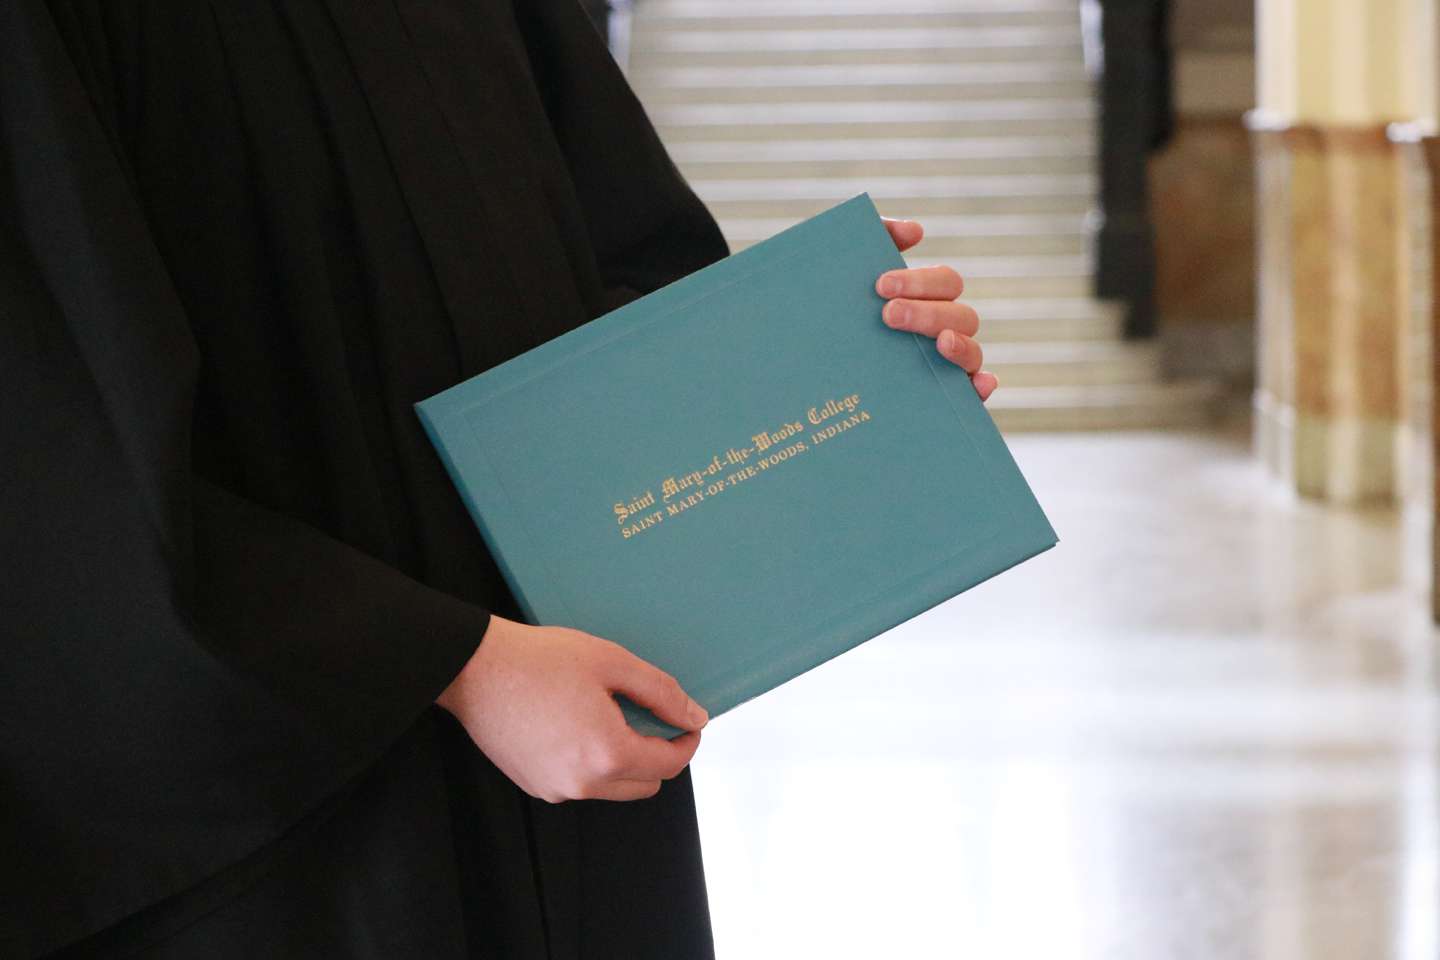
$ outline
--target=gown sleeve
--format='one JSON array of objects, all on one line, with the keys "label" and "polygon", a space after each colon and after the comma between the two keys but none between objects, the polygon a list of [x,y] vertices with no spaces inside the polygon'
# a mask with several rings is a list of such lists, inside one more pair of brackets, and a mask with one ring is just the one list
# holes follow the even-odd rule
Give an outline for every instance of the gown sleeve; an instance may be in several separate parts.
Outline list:
[{"label": "gown sleeve", "polygon": [[55,949],[188,887],[271,842],[369,766],[425,711],[473,652],[490,620],[488,611],[427,586],[297,520],[254,504],[193,473],[190,446],[198,362],[190,327],[112,143],[42,0],[0,2],[0,438],[0,831],[0,957],[30,957]]},{"label": "gown sleeve", "polygon": [[728,255],[728,248],[719,227],[674,164],[644,110],[590,19],[576,0],[514,0],[514,10],[549,121],[568,166],[612,307],[654,290]]}]

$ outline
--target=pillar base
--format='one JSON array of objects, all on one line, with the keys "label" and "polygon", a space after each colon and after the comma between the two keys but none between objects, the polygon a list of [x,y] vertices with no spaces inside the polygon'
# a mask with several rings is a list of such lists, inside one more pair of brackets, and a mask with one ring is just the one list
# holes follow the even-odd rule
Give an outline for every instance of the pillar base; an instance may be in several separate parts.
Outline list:
[{"label": "pillar base", "polygon": [[1254,396],[1254,432],[1257,456],[1271,473],[1300,495],[1343,505],[1386,505],[1393,504],[1402,445],[1402,426],[1398,421],[1358,417],[1323,417],[1303,413],[1258,389]]}]

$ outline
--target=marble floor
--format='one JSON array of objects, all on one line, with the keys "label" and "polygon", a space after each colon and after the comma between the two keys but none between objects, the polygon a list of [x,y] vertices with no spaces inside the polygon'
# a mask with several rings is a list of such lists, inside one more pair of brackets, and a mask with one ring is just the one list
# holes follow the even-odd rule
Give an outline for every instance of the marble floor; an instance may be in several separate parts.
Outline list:
[{"label": "marble floor", "polygon": [[1244,422],[1213,431],[1017,435],[1011,447],[1062,539],[1060,546],[711,724],[694,766],[717,943],[724,960],[963,957],[990,960],[1435,960],[1440,954],[1440,838],[1434,652],[1438,634],[1427,621],[1415,540],[1396,513],[1329,509],[1292,499],[1266,481],[1250,456]]}]

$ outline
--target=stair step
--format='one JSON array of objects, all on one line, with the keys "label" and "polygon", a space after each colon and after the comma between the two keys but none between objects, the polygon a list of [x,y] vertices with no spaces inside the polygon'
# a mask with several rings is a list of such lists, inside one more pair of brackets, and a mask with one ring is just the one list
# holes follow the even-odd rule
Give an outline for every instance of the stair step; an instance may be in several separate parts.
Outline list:
[{"label": "stair step", "polygon": [[958,177],[943,176],[789,179],[747,179],[691,180],[691,186],[703,199],[717,201],[744,200],[803,200],[848,197],[867,191],[879,203],[882,198],[893,203],[893,198],[937,199],[975,197],[1021,198],[1034,196],[1076,198],[1092,198],[1097,187],[1097,178],[1088,174],[1065,175],[1001,175]]},{"label": "stair step", "polygon": [[[688,180],[742,179],[780,179],[867,178],[891,175],[913,177],[949,175],[1033,174],[1042,175],[1095,174],[1095,162],[1091,157],[1077,154],[1069,156],[979,156],[960,158],[885,159],[881,157],[816,161],[725,161],[719,162],[677,161]],[[689,141],[690,145],[703,145],[708,141]]]},{"label": "stair step", "polygon": [[1121,324],[1120,320],[1092,319],[1085,320],[1071,319],[999,320],[987,317],[982,309],[979,340],[988,348],[992,344],[1044,342],[1059,339],[1070,341],[1099,341],[1117,339],[1121,334]]},{"label": "stair step", "polygon": [[691,141],[676,144],[668,149],[680,163],[741,161],[792,162],[822,162],[876,158],[883,161],[918,159],[962,160],[966,158],[982,157],[1006,160],[1028,157],[1094,157],[1096,150],[1093,138],[1077,138],[1065,136],[1004,137],[997,136],[973,137],[881,138],[866,141],[793,139]]},{"label": "stair step", "polygon": [[852,140],[963,138],[1068,138],[1082,144],[1094,137],[1093,121],[1085,117],[1034,117],[1006,115],[907,120],[885,116],[882,108],[869,117],[849,119],[815,116],[786,120],[767,117],[762,109],[752,118],[737,117],[728,122],[713,118],[703,118],[698,122],[687,116],[677,115],[663,119],[653,116],[663,112],[696,109],[696,107],[658,106],[651,113],[662,139],[669,145],[695,141],[764,141],[773,139]]},{"label": "stair step", "polygon": [[[922,243],[928,244],[938,239],[967,237],[1038,236],[1084,232],[1086,217],[1079,215],[994,214],[968,217],[950,216],[935,216],[924,221],[925,237]],[[759,217],[729,220],[724,225],[727,236],[738,242],[752,243],[772,236],[798,223],[784,218]]]},{"label": "stair step", "polygon": [[961,262],[957,267],[966,277],[966,298],[972,296],[982,299],[1005,299],[1030,297],[1048,299],[1085,297],[1092,294],[1093,286],[1090,276],[1020,276],[988,277],[971,275]]},{"label": "stair step", "polygon": [[1093,138],[1095,106],[1090,99],[1056,100],[1012,100],[888,103],[845,101],[805,103],[661,104],[651,106],[648,112],[665,140],[787,140],[822,137],[857,138],[987,136],[1010,138],[1018,136],[1070,137],[1080,141]]},{"label": "stair step", "polygon": [[986,320],[1008,320],[1025,321],[1046,318],[1065,321],[1078,320],[1104,320],[1118,323],[1124,308],[1118,301],[1101,300],[1090,297],[1045,299],[1037,298],[984,298],[973,296],[968,291],[962,299],[975,307]]},{"label": "stair step", "polygon": [[967,294],[961,299],[978,311],[980,319],[979,338],[987,349],[993,344],[1020,342],[1103,340],[1119,340],[1123,329],[1123,309],[1117,304],[1100,301],[1087,297],[1052,299],[1035,297],[1008,299],[989,299],[973,297]]},{"label": "stair step", "polygon": [[695,86],[649,84],[635,88],[643,103],[652,108],[667,104],[713,103],[816,103],[834,101],[887,103],[906,103],[920,101],[970,102],[991,98],[1050,100],[1072,100],[1090,92],[1085,81],[1045,81],[1028,79],[1002,83],[997,81],[975,82],[970,81],[897,83],[870,83],[860,80],[842,84]]},{"label": "stair step", "polygon": [[[914,249],[918,256],[945,258],[1006,255],[1084,254],[1089,243],[1083,214],[992,214],[967,217],[943,216],[928,217],[923,223],[926,233],[923,242]],[[791,221],[775,218],[729,219],[722,225],[732,249],[736,251],[775,234],[791,225]]]},{"label": "stair step", "polygon": [[1083,298],[1091,295],[1093,270],[1089,257],[1082,255],[944,257],[918,256],[906,254],[906,262],[913,267],[948,265],[958,270],[965,279],[965,300],[1042,298],[1047,299]]},{"label": "stair step", "polygon": [[1002,432],[1122,429],[1154,429],[1205,425],[1213,422],[1220,412],[1225,392],[1219,384],[1206,380],[1198,380],[1095,386],[1042,387],[1010,386],[1002,379],[1001,386],[985,405]]},{"label": "stair step", "polygon": [[632,54],[632,63],[638,58],[653,66],[713,65],[718,66],[759,66],[781,64],[848,64],[860,59],[873,63],[920,63],[941,64],[952,63],[959,55],[971,62],[1002,63],[1083,63],[1083,49],[1078,42],[1072,45],[1016,47],[982,47],[960,50],[946,46],[923,47],[817,48],[810,49],[780,50],[763,48],[650,50]]},{"label": "stair step", "polygon": [[1082,121],[1089,130],[1097,112],[1090,97],[1075,97],[1070,99],[1038,100],[990,100],[963,102],[917,102],[886,104],[863,101],[845,101],[810,103],[733,103],[662,104],[649,108],[651,118],[658,126],[675,127],[698,126],[754,126],[767,129],[801,125],[921,124],[1010,121],[1053,122]]},{"label": "stair step", "polygon": [[1090,247],[1090,237],[1082,230],[1065,231],[1038,234],[1010,233],[976,233],[954,234],[929,233],[921,244],[912,249],[916,256],[958,263],[968,263],[979,257],[1023,257],[1027,258],[1053,256],[1087,257]]},{"label": "stair step", "polygon": [[1008,387],[1088,386],[1155,383],[1162,373],[1158,344],[1117,341],[991,342],[982,334],[980,340],[984,350],[984,368],[992,372]]},{"label": "stair step", "polygon": [[1089,257],[1083,255],[973,256],[960,261],[928,256],[913,256],[906,254],[907,263],[914,267],[949,265],[959,270],[966,279],[967,295],[971,281],[986,279],[1009,278],[1022,280],[1051,278],[1088,278],[1094,271]]},{"label": "stair step", "polygon": [[[773,13],[777,16],[838,13],[868,13],[876,8],[875,0],[643,0],[642,20],[658,17],[721,17],[733,14],[739,16],[765,16]],[[1076,0],[889,0],[884,9],[906,14],[962,11],[979,12],[1051,11],[1073,11],[1077,9]]]},{"label": "stair step", "polygon": [[701,21],[698,28],[647,31],[644,14],[635,18],[635,31],[631,38],[630,63],[640,69],[705,66],[722,67],[782,65],[930,64],[940,66],[961,62],[1030,65],[1062,63],[1075,67],[1084,66],[1084,52],[1078,23],[1061,26],[884,27],[837,29],[705,29]]},{"label": "stair step", "polygon": [[[715,16],[765,16],[773,13],[777,16],[838,13],[866,13],[875,10],[875,0],[643,0],[643,20],[656,17]],[[884,9],[906,14],[962,11],[979,12],[1051,11],[1073,11],[1077,9],[1076,0],[889,0]]]},{"label": "stair step", "polygon": [[1013,52],[1050,48],[1079,49],[1081,42],[1078,21],[1074,26],[922,27],[871,26],[853,29],[776,28],[726,29],[705,28],[647,31],[641,18],[636,25],[631,47],[632,53],[807,52],[843,50],[859,61],[870,51],[892,50],[1007,51]]},{"label": "stair step", "polygon": [[[924,223],[939,215],[997,214],[1004,213],[1072,214],[1086,213],[1094,204],[1089,195],[1025,195],[1009,194],[954,196],[881,195],[871,191],[883,216],[917,220]],[[775,198],[706,199],[706,206],[722,224],[732,219],[774,216],[798,221],[819,213],[855,195],[856,191],[826,197],[785,199]]]},{"label": "stair step", "polygon": [[934,222],[937,218],[970,215],[1062,214],[1077,215],[1087,213],[1094,204],[1095,180],[1090,175],[979,175],[966,177],[872,177],[856,178],[691,180],[691,186],[722,223],[730,220],[762,217],[798,221],[863,192],[868,192],[884,216]]},{"label": "stair step", "polygon": [[975,8],[877,10],[873,4],[869,9],[796,10],[785,7],[735,3],[732,9],[697,8],[689,12],[672,10],[649,11],[633,26],[636,37],[680,31],[722,31],[876,29],[999,28],[1029,27],[1078,29],[1079,20],[1078,5],[1069,9],[1011,9],[999,7]]},{"label": "stair step", "polygon": [[912,251],[916,257],[958,260],[971,264],[976,257],[1017,256],[1030,258],[1057,255],[1078,258],[1087,263],[1091,242],[1084,214],[1028,214],[978,215],[970,217],[932,216],[921,221],[925,229],[924,239]]},{"label": "stair step", "polygon": [[716,66],[644,67],[632,70],[628,79],[646,104],[697,102],[755,102],[837,100],[899,100],[1045,98],[1073,100],[1090,96],[1091,82],[1081,63],[1001,63],[924,64],[906,63],[795,64]]},{"label": "stair step", "polygon": [[798,140],[693,140],[670,143],[670,153],[689,179],[756,178],[760,179],[1001,174],[1094,174],[1094,145],[1090,137],[942,137],[923,139],[881,139],[848,140],[833,138]]},{"label": "stair step", "polygon": [[721,222],[753,218],[799,221],[860,193],[868,192],[884,216],[919,220],[922,224],[967,215],[1067,214],[1075,217],[1091,210],[1095,190],[1093,178],[1084,175],[1010,176],[997,175],[964,177],[884,177],[789,180],[740,179],[691,181],[692,187]]},{"label": "stair step", "polygon": [[935,64],[896,63],[853,63],[844,65],[794,64],[742,67],[709,66],[657,67],[638,66],[629,73],[629,80],[636,89],[653,93],[678,88],[710,89],[787,87],[792,88],[867,85],[871,86],[932,84],[939,86],[969,84],[979,88],[1019,83],[1072,84],[1078,88],[1087,88],[1090,82],[1087,72],[1079,65],[1060,63],[1002,63],[994,64],[959,63]]},{"label": "stair step", "polygon": [[914,250],[916,256],[969,260],[977,256],[1034,256],[1060,254],[1079,257],[1088,254],[1091,243],[1084,214],[1032,214],[978,215],[970,217],[932,216],[921,222],[925,229],[924,239]]}]

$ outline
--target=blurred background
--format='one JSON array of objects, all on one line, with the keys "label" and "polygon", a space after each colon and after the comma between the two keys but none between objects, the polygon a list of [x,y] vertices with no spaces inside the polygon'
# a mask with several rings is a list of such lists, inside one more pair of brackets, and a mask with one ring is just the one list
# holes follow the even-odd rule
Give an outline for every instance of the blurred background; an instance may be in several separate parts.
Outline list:
[{"label": "blurred background", "polygon": [[910,263],[950,262],[966,276],[988,363],[1002,385],[988,406],[1062,539],[1060,546],[713,723],[693,768],[720,956],[1362,960],[1440,958],[1440,793],[1437,789],[1433,371],[1435,211],[1438,0],[595,0],[591,9],[681,167],[738,249],[863,190],[890,216],[920,219],[928,230]]}]

